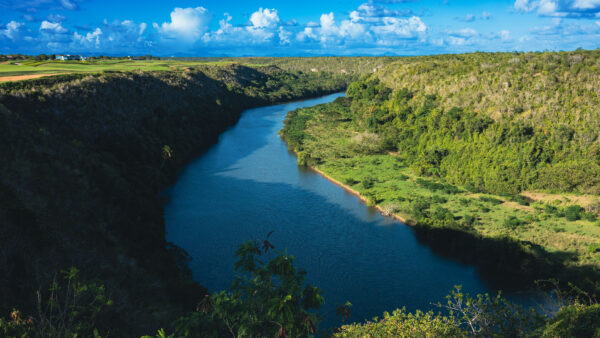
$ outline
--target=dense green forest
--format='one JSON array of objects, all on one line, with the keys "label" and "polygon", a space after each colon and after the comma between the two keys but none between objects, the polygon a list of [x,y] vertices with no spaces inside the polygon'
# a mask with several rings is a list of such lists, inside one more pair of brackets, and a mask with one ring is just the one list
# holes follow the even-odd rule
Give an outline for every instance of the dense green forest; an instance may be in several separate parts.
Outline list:
[{"label": "dense green forest", "polygon": [[[599,83],[600,51],[578,51],[573,52],[517,53],[482,53],[404,58],[389,64],[349,86],[346,97],[332,103],[290,112],[281,133],[290,148],[297,153],[299,164],[314,167],[360,195],[366,203],[413,226],[418,239],[436,251],[475,265],[483,272],[499,281],[500,287],[528,288],[538,279],[557,279],[562,288],[574,285],[597,297],[600,293],[600,166]],[[371,335],[386,329],[406,330],[449,319],[426,314],[415,316],[399,311],[386,322],[398,321],[409,326],[392,328],[383,323],[348,329],[351,335]]]},{"label": "dense green forest", "polygon": [[[249,107],[320,95],[346,89],[350,77],[342,74],[288,72],[274,66],[252,68],[238,65],[203,66],[183,71],[147,72],[112,72],[64,75],[35,80],[0,84],[0,239],[0,276],[0,312],[4,317],[17,308],[25,319],[32,315],[39,320],[39,302],[50,306],[55,302],[53,283],[63,280],[61,271],[77,268],[77,273],[68,273],[69,281],[77,279],[85,292],[65,288],[66,292],[88,294],[93,288],[103,297],[110,297],[110,306],[95,317],[95,326],[103,335],[122,336],[141,335],[165,326],[181,314],[194,308],[207,290],[191,280],[186,253],[166,241],[160,191],[173,182],[181,168],[217,140],[219,133],[237,121],[242,110]],[[90,326],[74,330],[81,336],[91,336]]]}]

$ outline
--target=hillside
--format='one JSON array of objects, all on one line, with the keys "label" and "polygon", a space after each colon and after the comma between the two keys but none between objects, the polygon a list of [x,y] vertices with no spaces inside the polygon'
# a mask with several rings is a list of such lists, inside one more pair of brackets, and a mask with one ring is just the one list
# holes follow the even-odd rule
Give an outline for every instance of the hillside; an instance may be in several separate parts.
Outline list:
[{"label": "hillside", "polygon": [[530,286],[538,278],[555,278],[576,282],[589,290],[599,291],[596,281],[600,264],[600,227],[597,219],[600,208],[600,148],[598,67],[600,63],[600,51],[576,51],[568,53],[532,53],[444,55],[401,59],[349,86],[346,99],[339,99],[331,104],[296,111],[289,114],[282,134],[290,147],[298,153],[298,163],[315,167],[360,194],[368,204],[378,207],[385,215],[393,215],[412,225],[421,241],[432,246],[433,250],[478,266],[503,287],[509,286],[502,279],[512,280],[520,288]]},{"label": "hillside", "polygon": [[316,75],[287,72],[273,66],[253,68],[235,65],[197,67],[183,71],[161,72],[121,72],[66,75],[0,85],[0,208],[0,276],[0,313],[4,316],[16,307],[25,315],[36,314],[35,290],[48,290],[63,270],[76,266],[85,280],[102,282],[114,303],[97,324],[102,333],[108,330],[114,335],[138,335],[156,330],[185,311],[193,309],[206,290],[192,280],[185,263],[188,258],[180,249],[166,242],[160,192],[172,182],[181,168],[217,140],[219,133],[236,121],[244,108],[329,93],[346,88],[348,77],[323,74]]}]

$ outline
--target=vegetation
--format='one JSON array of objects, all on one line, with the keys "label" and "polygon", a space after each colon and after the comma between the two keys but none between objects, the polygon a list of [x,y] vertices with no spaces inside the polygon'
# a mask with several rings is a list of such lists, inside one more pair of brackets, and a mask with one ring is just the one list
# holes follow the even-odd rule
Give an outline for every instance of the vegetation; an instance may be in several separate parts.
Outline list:
[{"label": "vegetation", "polygon": [[[318,319],[315,313],[309,311],[318,309],[324,301],[319,288],[304,284],[304,272],[297,271],[293,264],[294,257],[283,251],[279,251],[267,240],[261,241],[251,241],[240,246],[236,253],[238,260],[235,267],[242,275],[234,280],[229,290],[205,296],[196,311],[177,320],[174,324],[176,337],[221,337],[225,336],[244,337],[271,337],[278,336],[303,337],[315,334],[318,326]],[[262,261],[265,257],[269,261]]]},{"label": "vegetation", "polygon": [[[315,312],[324,302],[319,289],[305,283],[305,272],[297,271],[293,264],[293,257],[286,252],[277,250],[267,237],[264,241],[253,241],[240,245],[236,253],[238,259],[235,266],[240,275],[233,281],[229,290],[207,295],[198,303],[195,310],[173,321],[167,329],[160,328],[155,336],[146,335],[142,338],[191,337],[288,337],[311,337],[318,332],[318,318]],[[399,309],[362,324],[349,324],[333,330],[333,337],[384,337],[415,336],[434,337],[443,336],[462,337],[475,336],[490,337],[494,336],[505,337],[529,336],[536,337],[597,337],[600,333],[600,307],[575,288],[570,295],[558,292],[551,297],[552,305],[544,311],[535,307],[526,308],[508,301],[499,294],[493,297],[486,294],[473,297],[461,291],[461,287],[457,286],[446,298],[446,302],[436,304],[440,311],[407,313],[405,309]],[[8,319],[0,318],[0,332],[5,336],[34,337],[98,337],[112,335],[111,329],[99,330],[102,321],[110,321],[106,311],[113,303],[106,295],[103,285],[82,281],[76,268],[62,272],[63,280],[54,283],[44,296],[38,293],[38,313],[25,319],[19,310],[13,310]],[[347,321],[351,315],[350,302],[338,308],[338,315]]]},{"label": "vegetation", "polygon": [[131,71],[178,71],[191,70],[197,67],[220,65],[222,66],[234,64],[254,67],[275,66],[295,74],[314,73],[335,74],[349,78],[357,79],[359,75],[369,73],[398,58],[386,57],[335,57],[291,58],[250,57],[238,58],[159,58],[148,55],[139,57],[114,57],[102,56],[90,57],[85,61],[65,61],[55,60],[55,55],[40,55],[36,56],[12,55],[10,60],[5,56],[0,55],[0,72],[0,82],[3,77],[38,74],[92,73],[116,71],[126,72]]},{"label": "vegetation", "polygon": [[237,121],[241,111],[249,107],[326,94],[345,89],[350,77],[337,74],[303,74],[285,71],[274,66],[253,67],[226,64],[204,66],[184,71],[124,72],[73,74],[0,84],[0,237],[4,239],[0,251],[0,274],[11,277],[0,279],[0,314],[10,313],[14,307],[26,314],[36,313],[35,290],[50,288],[56,272],[74,265],[85,279],[102,281],[114,304],[106,309],[111,322],[99,321],[97,328],[101,333],[110,330],[115,336],[133,336],[154,331],[195,306],[207,291],[192,280],[186,262],[189,258],[184,251],[166,242],[160,191],[173,182],[179,170],[216,140],[220,132]]},{"label": "vegetation", "polygon": [[513,53],[450,55],[404,58],[394,62],[350,85],[345,98],[340,98],[333,103],[295,111],[289,114],[281,133],[290,148],[303,157],[299,163],[315,167],[360,193],[369,203],[414,225],[418,236],[436,250],[465,260],[491,272],[513,274],[527,284],[538,278],[558,277],[584,284],[588,290],[599,291],[600,253],[589,248],[600,244],[600,230],[597,219],[600,188],[599,173],[600,128],[598,78],[593,75],[600,64],[600,51],[577,51],[568,53]]}]

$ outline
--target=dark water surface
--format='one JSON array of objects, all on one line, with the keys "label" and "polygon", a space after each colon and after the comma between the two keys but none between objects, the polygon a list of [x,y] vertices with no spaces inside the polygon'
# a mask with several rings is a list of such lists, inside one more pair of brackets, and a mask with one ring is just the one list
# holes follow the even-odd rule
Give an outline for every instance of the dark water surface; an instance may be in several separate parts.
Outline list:
[{"label": "dark water surface", "polygon": [[322,289],[326,302],[321,311],[324,321],[321,326],[326,327],[340,324],[335,315],[336,305],[349,301],[353,304],[351,321],[359,321],[381,315],[383,311],[404,307],[409,310],[434,308],[431,303],[444,302],[444,296],[456,285],[462,285],[464,291],[475,294],[489,291],[472,266],[467,266],[434,254],[429,248],[418,243],[411,229],[401,223],[382,216],[375,210],[366,206],[357,198],[312,171],[297,167],[295,155],[289,153],[285,144],[278,135],[287,112],[297,108],[311,106],[332,101],[343,94],[335,94],[320,98],[247,110],[236,125],[221,135],[219,142],[184,170],[176,183],[168,193],[170,200],[165,209],[167,240],[185,249],[193,258],[190,266],[194,274],[194,278],[211,291],[226,290],[234,276],[234,252],[240,243],[253,239],[262,239],[272,230],[271,242],[279,249],[287,248],[296,258],[296,266],[307,271],[307,281]]}]

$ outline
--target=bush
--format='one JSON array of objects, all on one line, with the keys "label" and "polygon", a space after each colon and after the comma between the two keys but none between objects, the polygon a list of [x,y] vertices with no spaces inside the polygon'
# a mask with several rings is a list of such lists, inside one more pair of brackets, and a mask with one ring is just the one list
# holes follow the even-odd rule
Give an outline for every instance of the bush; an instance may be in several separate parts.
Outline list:
[{"label": "bush", "polygon": [[318,318],[312,310],[317,310],[324,302],[320,289],[305,283],[305,273],[297,270],[293,263],[294,257],[283,251],[276,250],[268,240],[262,241],[251,241],[240,246],[236,252],[237,261],[234,268],[241,274],[233,282],[228,291],[223,291],[206,297],[199,305],[198,310],[175,321],[176,337],[207,337],[242,336],[257,337],[310,336],[316,333]]},{"label": "bush", "polygon": [[475,215],[465,215],[463,218],[463,224],[467,226],[471,226],[475,224],[477,220],[477,216]]},{"label": "bush", "polygon": [[577,205],[570,205],[572,206],[568,206],[565,210],[565,216],[568,221],[575,221],[581,219],[583,209],[581,206]]},{"label": "bush", "polygon": [[353,178],[346,178],[345,180],[344,178],[344,183],[347,185],[351,186],[359,182],[357,181]]},{"label": "bush", "polygon": [[409,176],[403,174],[399,174],[397,177],[398,180],[405,181],[409,179]]},{"label": "bush", "polygon": [[600,337],[600,304],[588,305],[575,304],[569,306],[563,307],[553,318],[548,321],[543,329],[538,335],[542,337]]},{"label": "bush", "polygon": [[429,202],[424,200],[425,199],[416,199],[411,203],[411,207],[413,215],[418,218],[421,218],[426,216],[427,215],[426,210],[430,208],[430,204]]},{"label": "bush", "polygon": [[595,214],[587,212],[584,212],[580,215],[582,215],[582,218],[590,222],[595,222],[597,218]]},{"label": "bush", "polygon": [[375,182],[375,181],[372,177],[368,177],[368,176],[364,178],[363,178],[362,182],[361,182],[364,189],[369,189],[373,187]]},{"label": "bush", "polygon": [[490,203],[494,205],[498,205],[503,203],[503,201],[499,199],[488,196],[480,196],[479,199],[484,202]]},{"label": "bush", "polygon": [[516,216],[512,215],[514,216],[511,216],[504,221],[504,226],[509,227],[514,229],[524,224],[525,224],[525,222],[521,220]]},{"label": "bush", "polygon": [[559,211],[558,210],[555,206],[548,204],[547,203],[544,207],[544,211],[549,214],[555,214]]}]

